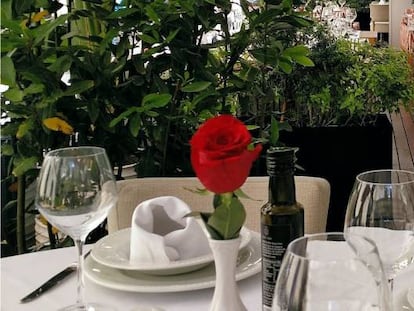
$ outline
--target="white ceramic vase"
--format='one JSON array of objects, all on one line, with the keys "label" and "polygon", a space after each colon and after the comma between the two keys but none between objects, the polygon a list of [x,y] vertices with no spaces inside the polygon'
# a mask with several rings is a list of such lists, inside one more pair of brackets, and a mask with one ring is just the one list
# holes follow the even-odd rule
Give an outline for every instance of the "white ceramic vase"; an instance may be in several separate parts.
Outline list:
[{"label": "white ceramic vase", "polygon": [[210,239],[209,242],[214,258],[216,273],[216,281],[214,293],[210,309],[210,311],[247,311],[241,299],[235,277],[236,273],[236,269],[239,247],[242,239],[239,236],[237,239],[225,240],[218,240]]}]

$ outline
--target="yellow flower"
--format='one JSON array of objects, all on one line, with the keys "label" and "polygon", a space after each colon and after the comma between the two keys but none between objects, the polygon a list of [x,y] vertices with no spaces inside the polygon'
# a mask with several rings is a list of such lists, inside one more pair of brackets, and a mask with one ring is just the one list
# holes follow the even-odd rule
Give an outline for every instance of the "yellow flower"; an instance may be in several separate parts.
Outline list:
[{"label": "yellow flower", "polygon": [[31,22],[38,22],[44,17],[48,15],[50,13],[46,10],[42,10],[44,11],[41,11],[37,13],[33,16],[31,20],[33,21]]},{"label": "yellow flower", "polygon": [[[32,16],[32,17],[30,20],[31,24],[35,25],[35,23],[40,22],[45,16],[49,15],[49,12],[46,10],[42,10],[44,11],[41,11]],[[27,28],[29,19],[24,19],[21,23],[21,27],[23,28]]]},{"label": "yellow flower", "polygon": [[70,135],[73,133],[73,127],[71,126],[65,121],[57,117],[51,117],[53,118],[48,118],[43,120],[43,124],[49,129],[55,131],[60,131],[65,134]]}]

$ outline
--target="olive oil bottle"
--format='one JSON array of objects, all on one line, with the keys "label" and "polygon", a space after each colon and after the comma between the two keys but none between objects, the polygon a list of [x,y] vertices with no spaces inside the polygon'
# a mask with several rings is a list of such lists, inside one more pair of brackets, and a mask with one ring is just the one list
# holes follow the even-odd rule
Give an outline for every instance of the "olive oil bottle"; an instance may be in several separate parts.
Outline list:
[{"label": "olive oil bottle", "polygon": [[296,238],[304,235],[304,211],[302,205],[296,201],[296,196],[294,179],[295,161],[296,160],[295,153],[298,148],[284,147],[272,147],[267,150],[266,160],[267,170],[269,177],[268,202],[261,209],[261,239],[262,261],[262,297],[263,311],[270,311],[271,309],[275,284],[280,268],[282,259],[289,243]]}]

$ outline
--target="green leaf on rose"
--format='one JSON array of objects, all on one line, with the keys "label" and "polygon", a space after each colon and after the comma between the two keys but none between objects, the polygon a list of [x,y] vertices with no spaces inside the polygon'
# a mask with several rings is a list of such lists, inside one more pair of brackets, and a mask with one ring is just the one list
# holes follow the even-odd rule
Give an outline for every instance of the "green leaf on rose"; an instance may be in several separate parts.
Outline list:
[{"label": "green leaf on rose", "polygon": [[207,227],[216,231],[217,231],[221,240],[237,238],[246,218],[246,213],[244,208],[242,204],[236,196],[232,196],[230,200],[227,200],[227,198],[222,198],[221,204],[216,207],[214,213],[208,218]]},{"label": "green leaf on rose", "polygon": [[263,200],[255,199],[253,198],[248,195],[245,192],[244,193],[240,187],[239,189],[235,190],[234,193],[238,198],[242,198],[247,199],[258,201],[262,201]]}]

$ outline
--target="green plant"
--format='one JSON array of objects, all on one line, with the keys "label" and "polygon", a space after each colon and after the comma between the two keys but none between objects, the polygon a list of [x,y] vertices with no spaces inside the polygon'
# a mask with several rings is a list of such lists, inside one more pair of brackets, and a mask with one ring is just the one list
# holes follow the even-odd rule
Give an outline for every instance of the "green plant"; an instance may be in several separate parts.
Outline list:
[{"label": "green plant", "polygon": [[[295,29],[310,22],[293,11],[292,0],[276,1],[269,10],[262,6],[252,7],[248,1],[240,1],[246,20],[239,32],[230,33],[228,22],[231,2],[227,0],[192,0],[148,1],[126,0],[115,10],[115,1],[86,1],[74,0],[72,8],[67,14],[55,16],[59,5],[55,0],[6,0],[1,3],[2,44],[1,83],[10,86],[1,96],[2,112],[11,119],[2,129],[2,135],[13,138],[2,146],[2,154],[11,156],[11,165],[6,181],[17,179],[21,193],[28,174],[36,169],[41,162],[45,151],[74,143],[105,146],[113,166],[121,166],[132,155],[137,156],[139,176],[172,175],[193,174],[189,162],[189,139],[201,122],[218,113],[238,113],[240,93],[252,87],[254,76],[250,74],[269,65],[275,68],[282,63],[286,71],[296,62],[305,62],[307,49],[286,49],[285,42],[267,41],[252,45],[253,41],[270,25],[275,32]],[[207,32],[216,31],[217,24],[223,30],[217,41],[204,44],[201,39]],[[249,57],[256,59],[260,66],[252,65],[243,58],[249,48]],[[62,77],[69,73],[69,83],[62,82]],[[270,57],[261,57],[267,53]]]},{"label": "green plant", "polygon": [[[252,10],[247,1],[241,4],[249,27],[243,26],[240,32],[232,35],[228,32],[227,16],[231,8],[229,1],[218,2],[214,5],[206,1],[179,0],[166,2],[158,0],[153,2],[125,1],[124,6],[117,11],[107,3],[97,4],[88,1],[87,9],[76,6],[67,14],[54,19],[45,19],[44,8],[51,11],[55,3],[26,0],[22,6],[16,6],[14,1],[5,2],[3,7],[2,60],[2,81],[11,87],[2,95],[2,101],[9,103],[1,107],[12,119],[4,128],[3,134],[18,138],[14,147],[4,145],[4,152],[13,155],[13,175],[19,176],[39,163],[45,150],[68,145],[69,137],[64,133],[45,127],[44,119],[58,117],[69,124],[78,135],[80,144],[93,144],[105,147],[113,164],[120,166],[131,153],[138,153],[140,175],[166,175],[189,171],[187,156],[182,151],[192,133],[201,121],[220,112],[235,112],[237,108],[237,92],[248,88],[255,75],[247,77],[244,73],[252,71],[252,66],[241,57],[263,29],[276,30],[294,29],[307,23],[305,19],[294,14],[291,1],[285,0],[268,10],[257,8]],[[249,53],[262,64],[260,70],[266,66],[289,68],[293,62],[305,59],[306,49],[284,49],[283,41],[263,41],[265,48],[257,46]],[[223,28],[222,39],[212,45],[202,44],[200,39],[203,34],[214,29],[218,23]],[[93,32],[84,30],[77,22],[86,20],[98,24]],[[61,77],[70,71],[70,85],[63,84]],[[180,159],[179,166],[166,158]],[[237,70],[239,62],[243,67],[242,71]]]},{"label": "green plant", "polygon": [[369,4],[373,1],[369,0],[347,0],[347,5],[351,7],[355,8],[359,11],[364,11],[369,10]]},{"label": "green plant", "polygon": [[285,86],[280,89],[286,104],[283,116],[293,126],[310,126],[349,125],[360,126],[374,122],[380,113],[397,111],[401,107],[407,107],[414,98],[414,81],[412,77],[413,72],[407,61],[407,55],[391,47],[375,47],[365,43],[357,43],[332,37],[324,27],[319,25],[319,29],[312,28],[308,33],[304,32],[299,40],[303,42],[313,43],[309,56],[315,63],[314,67],[299,67],[289,75],[274,73],[273,79],[281,86]]}]

